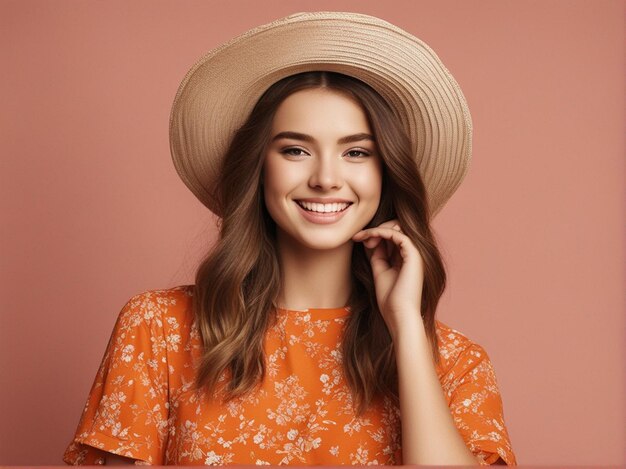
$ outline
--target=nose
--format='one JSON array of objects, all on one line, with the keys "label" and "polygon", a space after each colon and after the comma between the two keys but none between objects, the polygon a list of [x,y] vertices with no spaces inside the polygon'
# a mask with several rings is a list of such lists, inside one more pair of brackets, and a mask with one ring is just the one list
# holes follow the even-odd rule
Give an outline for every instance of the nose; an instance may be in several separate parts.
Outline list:
[{"label": "nose", "polygon": [[343,184],[343,180],[341,162],[342,164],[341,157],[328,154],[316,159],[310,175],[309,182],[310,187],[324,190],[341,188]]}]

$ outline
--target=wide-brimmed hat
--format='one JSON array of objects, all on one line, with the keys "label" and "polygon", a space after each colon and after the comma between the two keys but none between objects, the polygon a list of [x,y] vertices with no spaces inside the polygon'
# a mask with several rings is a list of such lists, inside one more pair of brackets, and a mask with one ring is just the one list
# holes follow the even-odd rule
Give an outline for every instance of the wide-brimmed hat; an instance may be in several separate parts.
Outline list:
[{"label": "wide-brimmed hat", "polygon": [[222,216],[214,192],[221,162],[234,134],[245,121],[261,95],[274,83],[285,77],[306,71],[323,70],[342,73],[357,78],[375,89],[390,105],[399,118],[411,140],[413,153],[427,191],[431,217],[437,214],[461,183],[468,169],[472,150],[472,122],[466,100],[458,84],[432,49],[421,40],[393,24],[376,17],[359,13],[322,11],[295,13],[249,30],[207,53],[185,75],[175,97],[170,116],[170,148],[176,170],[184,182],[202,203],[218,216]]}]

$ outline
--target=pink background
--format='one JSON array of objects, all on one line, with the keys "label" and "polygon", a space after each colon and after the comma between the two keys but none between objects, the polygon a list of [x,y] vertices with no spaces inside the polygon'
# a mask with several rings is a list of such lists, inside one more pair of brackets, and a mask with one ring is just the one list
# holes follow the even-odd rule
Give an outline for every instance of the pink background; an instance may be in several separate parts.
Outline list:
[{"label": "pink background", "polygon": [[215,238],[213,218],[179,180],[169,156],[168,121],[171,102],[186,71],[204,53],[249,28],[298,11],[313,10],[356,11],[382,17],[418,36],[432,47],[459,82],[469,102],[475,128],[473,163],[463,184],[434,223],[449,270],[449,282],[437,317],[485,347],[495,367],[513,448],[521,465],[624,463],[624,116],[624,4],[620,1],[314,1],[5,1],[0,2],[0,152],[1,257],[0,407],[0,465],[62,464],[61,455],[72,437],[119,310],[131,296],[142,291],[192,283],[195,263]]}]

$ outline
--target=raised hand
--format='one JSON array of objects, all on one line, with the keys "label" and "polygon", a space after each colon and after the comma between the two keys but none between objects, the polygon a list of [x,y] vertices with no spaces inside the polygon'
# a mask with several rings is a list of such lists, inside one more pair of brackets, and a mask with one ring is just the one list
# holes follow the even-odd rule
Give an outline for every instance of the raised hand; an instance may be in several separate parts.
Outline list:
[{"label": "raised hand", "polygon": [[359,231],[351,238],[357,242],[363,242],[367,256],[371,264],[375,285],[377,301],[379,308],[391,335],[394,340],[405,324],[412,328],[416,321],[422,321],[420,310],[423,281],[423,259],[417,248],[408,236],[403,233],[397,220],[394,219],[383,223],[376,227]]}]

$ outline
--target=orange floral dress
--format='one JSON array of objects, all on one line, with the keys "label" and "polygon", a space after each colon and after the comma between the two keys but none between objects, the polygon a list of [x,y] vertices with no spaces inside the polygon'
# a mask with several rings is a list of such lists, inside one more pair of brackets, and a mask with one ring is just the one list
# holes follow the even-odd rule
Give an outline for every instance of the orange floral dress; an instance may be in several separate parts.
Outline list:
[{"label": "orange floral dress", "polygon": [[[190,306],[193,284],[143,292],[130,299],[120,312],[73,438],[63,454],[64,463],[76,465],[103,464],[107,452],[136,459],[135,465],[221,465],[244,464],[299,465],[401,465],[401,425],[399,409],[387,398],[379,399],[360,419],[353,414],[351,394],[343,378],[340,340],[342,327],[350,312],[349,308],[309,309],[305,311],[278,310],[278,323],[269,329],[264,344],[266,355],[266,377],[256,392],[222,406],[204,393],[192,391],[194,365],[200,357],[202,343]],[[509,465],[517,465],[505,424],[502,404],[494,370],[485,350],[459,332],[437,321],[441,360],[437,372],[454,421],[467,446],[484,466],[501,458]]]}]

